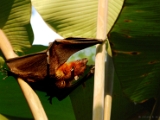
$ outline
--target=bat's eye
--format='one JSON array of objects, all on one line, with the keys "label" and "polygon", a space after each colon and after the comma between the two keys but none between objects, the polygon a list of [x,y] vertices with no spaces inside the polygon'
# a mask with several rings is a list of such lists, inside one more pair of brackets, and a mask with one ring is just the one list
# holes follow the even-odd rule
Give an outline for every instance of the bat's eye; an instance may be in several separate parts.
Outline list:
[{"label": "bat's eye", "polygon": [[65,86],[66,83],[64,82],[66,81],[62,81],[61,84],[63,86]]},{"label": "bat's eye", "polygon": [[63,80],[61,81],[56,82],[56,86],[59,88],[64,88],[66,86],[66,82]]},{"label": "bat's eye", "polygon": [[83,63],[82,64],[81,62],[81,67],[83,67],[87,65]]}]

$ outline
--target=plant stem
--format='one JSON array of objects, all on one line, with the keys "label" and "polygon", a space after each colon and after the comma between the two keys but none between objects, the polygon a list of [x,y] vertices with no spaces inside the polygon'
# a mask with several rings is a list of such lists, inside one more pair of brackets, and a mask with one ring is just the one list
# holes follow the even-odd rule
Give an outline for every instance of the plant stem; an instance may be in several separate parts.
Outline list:
[{"label": "plant stem", "polygon": [[[114,69],[111,56],[110,47],[108,44],[109,48],[106,54],[106,45],[105,43],[101,45],[97,45],[97,52],[95,60],[95,71],[94,82],[94,86],[93,105],[93,114],[92,119],[95,120],[110,120],[111,109],[112,97],[112,90],[114,73]],[[97,38],[100,39],[104,39],[105,41],[107,34],[107,14],[108,0],[99,0],[98,3],[98,9],[97,28]],[[107,63],[106,60],[106,56],[107,54]]]},{"label": "plant stem", "polygon": [[0,48],[6,59],[8,59],[13,58],[18,56],[14,53],[14,52],[10,43],[8,39],[2,30],[0,28]]},{"label": "plant stem", "polygon": [[[101,44],[103,45],[97,45],[95,63],[95,68],[94,83],[94,87],[93,104],[93,114],[92,119],[95,120],[103,120],[104,118],[104,99],[105,81],[105,69],[106,51],[106,44]],[[100,39],[106,39],[106,32],[107,14],[107,0],[99,0],[98,3],[98,10],[97,27],[97,38]]]},{"label": "plant stem", "polygon": [[105,74],[106,72],[105,76],[106,74],[105,79],[105,97],[104,101],[105,99],[104,112],[104,120],[110,120],[111,118],[111,114],[112,100],[112,92],[113,88],[114,74],[114,68],[112,58],[108,53],[108,50],[107,53],[107,58],[106,65],[106,69]]},{"label": "plant stem", "polygon": [[[43,108],[41,103],[38,97],[34,91],[32,89],[25,81],[20,78],[17,79],[19,80],[17,80],[25,97],[30,109],[35,120],[46,120],[48,119]],[[0,47],[6,59],[10,59],[11,58],[17,57],[17,56],[14,52],[12,47],[9,41],[4,32],[0,29]]]}]

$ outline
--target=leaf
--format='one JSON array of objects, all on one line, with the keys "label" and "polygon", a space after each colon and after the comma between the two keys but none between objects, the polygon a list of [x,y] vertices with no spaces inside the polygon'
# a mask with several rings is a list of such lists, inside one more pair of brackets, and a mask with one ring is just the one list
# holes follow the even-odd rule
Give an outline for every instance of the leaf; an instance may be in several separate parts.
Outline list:
[{"label": "leaf", "polygon": [[82,0],[71,1],[69,0],[68,1],[64,0],[53,0],[55,1],[46,0],[37,1],[39,0],[32,0],[32,3],[33,5],[40,14],[44,20],[48,25],[62,36],[65,37],[79,36],[80,37],[88,37],[95,38],[96,32],[97,6],[97,0],[86,1]]},{"label": "leaf", "polygon": [[[4,115],[7,118],[12,120],[13,118],[14,120],[23,119],[28,120],[33,119],[32,115],[24,97],[18,84],[16,80],[12,77],[8,77],[7,79],[3,80],[2,80],[4,76],[0,75],[0,89],[1,87],[0,94],[0,98],[1,96],[0,103],[0,114]],[[75,120],[75,117],[73,112],[71,103],[69,97],[68,97],[62,101],[61,102],[59,101],[55,98],[53,100],[53,104],[51,105],[48,100],[46,94],[46,93],[41,92],[37,91],[36,93],[37,93],[42,103],[48,118],[50,120],[54,119],[55,120]],[[16,111],[15,109],[16,107]]]},{"label": "leaf", "polygon": [[[31,10],[31,5],[30,0],[20,1],[22,0],[12,0],[8,1],[4,0],[1,0],[0,9],[0,29],[2,29],[11,43],[15,52],[22,52],[30,47],[33,41],[33,34],[32,29],[30,24]],[[4,64],[3,63],[3,59],[4,58],[0,57],[1,60],[0,63]]]},{"label": "leaf", "polygon": [[124,2],[124,0],[108,0],[108,10],[107,15],[108,13],[107,18],[107,33],[110,31],[114,24],[121,10],[122,6]]},{"label": "leaf", "polygon": [[160,49],[159,45],[160,33],[160,23],[157,21],[160,21],[160,18],[158,17],[160,14],[158,11],[160,11],[160,0],[154,0],[151,1],[147,0],[142,0],[141,2],[137,0],[126,0],[123,6],[123,8],[115,24],[109,33],[108,36],[112,50],[114,63],[115,67],[115,70],[124,92],[132,101],[137,102],[141,102],[156,96],[159,91],[159,86],[160,82],[159,80],[160,76],[159,72],[160,60]]},{"label": "leaf", "polygon": [[114,86],[112,98],[113,98],[112,104],[111,115],[111,120],[119,120],[117,119],[124,120],[140,120],[142,117],[142,120],[145,118],[147,118],[151,113],[152,108],[153,110],[153,106],[155,102],[156,101],[152,99],[140,104],[136,104],[131,101],[130,100],[124,93],[122,89],[121,84],[116,74],[114,76]]},{"label": "leaf", "polygon": [[[92,118],[92,109],[93,101],[92,103],[93,97],[93,91],[94,77],[92,73],[91,76],[86,78],[86,81],[82,84],[80,85],[69,95],[70,97],[74,112],[76,119],[77,120],[91,120]],[[91,67],[88,66],[86,72],[85,70],[85,74],[86,74],[90,73]]]},{"label": "leaf", "polygon": [[[83,0],[77,0],[73,1],[67,0],[53,0],[55,1],[47,0],[40,0],[42,1],[36,0],[32,0],[32,3],[33,5],[40,14],[44,20],[50,27],[61,35],[61,36],[66,37],[76,36],[83,37],[89,37],[94,38],[96,37],[97,19],[98,1],[96,0],[87,0],[89,1]],[[120,11],[124,0],[109,0],[108,5],[108,15],[107,30],[108,32],[114,23]]]}]

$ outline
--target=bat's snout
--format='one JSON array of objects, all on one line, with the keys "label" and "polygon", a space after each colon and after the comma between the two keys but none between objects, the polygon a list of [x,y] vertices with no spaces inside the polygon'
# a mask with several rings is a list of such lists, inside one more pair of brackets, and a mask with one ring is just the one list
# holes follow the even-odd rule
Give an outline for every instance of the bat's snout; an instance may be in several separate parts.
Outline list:
[{"label": "bat's snout", "polygon": [[87,58],[84,58],[80,60],[85,64],[87,64],[88,60]]}]

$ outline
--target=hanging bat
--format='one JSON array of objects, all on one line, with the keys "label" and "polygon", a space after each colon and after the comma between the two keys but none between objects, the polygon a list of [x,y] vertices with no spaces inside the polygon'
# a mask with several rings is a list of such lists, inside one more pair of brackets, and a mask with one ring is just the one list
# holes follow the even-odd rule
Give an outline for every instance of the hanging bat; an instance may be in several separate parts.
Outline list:
[{"label": "hanging bat", "polygon": [[67,88],[72,86],[72,84],[71,84],[73,80],[78,80],[79,76],[83,74],[86,68],[87,60],[86,58],[79,60],[73,61],[68,63],[66,62],[71,55],[78,51],[96,44],[100,44],[104,41],[99,39],[81,38],[75,38],[69,37],[71,38],[61,39],[57,39],[53,42],[50,45],[47,50],[37,53],[19,57],[14,58],[10,59],[7,60],[7,64],[10,69],[10,72],[15,76],[19,77],[23,79],[29,83],[38,82],[42,81],[46,83],[50,83],[57,89]]},{"label": "hanging bat", "polygon": [[82,84],[84,87],[84,83],[86,80],[93,79],[94,71],[94,67],[93,65],[89,66],[87,65],[85,72],[84,71],[83,76],[81,76],[78,80],[74,80],[72,84],[68,87],[67,87],[60,89],[54,84],[54,80],[44,80],[36,82],[30,82],[29,84],[34,90],[43,91],[41,92],[46,92],[49,97],[48,99],[51,104],[52,104],[52,98],[55,97],[59,99],[57,100],[62,100],[67,97],[70,93],[80,85]]}]

